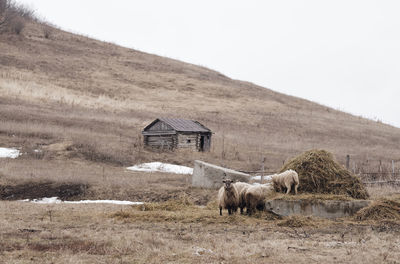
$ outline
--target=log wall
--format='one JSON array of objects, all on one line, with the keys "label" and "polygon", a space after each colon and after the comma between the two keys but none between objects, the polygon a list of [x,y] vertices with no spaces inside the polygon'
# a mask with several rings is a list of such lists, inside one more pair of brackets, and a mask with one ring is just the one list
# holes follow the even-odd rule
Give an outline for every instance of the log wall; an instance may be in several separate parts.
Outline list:
[{"label": "log wall", "polygon": [[145,136],[144,141],[145,145],[152,147],[163,148],[169,149],[173,149],[176,145],[177,140],[176,139],[176,135],[147,135],[149,136]]},{"label": "log wall", "polygon": [[178,134],[177,139],[178,137],[177,146],[179,148],[186,148],[194,150],[198,150],[199,148],[199,138],[198,134]]}]

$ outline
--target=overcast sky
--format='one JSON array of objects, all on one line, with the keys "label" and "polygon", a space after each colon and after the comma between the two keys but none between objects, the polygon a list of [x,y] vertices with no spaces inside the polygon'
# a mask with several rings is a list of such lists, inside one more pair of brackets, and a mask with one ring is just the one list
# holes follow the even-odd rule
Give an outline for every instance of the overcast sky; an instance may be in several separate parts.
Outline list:
[{"label": "overcast sky", "polygon": [[38,15],[63,29],[143,51],[173,58],[211,68],[233,78],[252,82],[279,92],[304,98],[341,110],[388,123],[400,128],[400,1],[379,0],[375,1],[361,0],[326,1],[318,0],[303,1],[297,0],[264,1],[205,0],[199,1],[179,0],[148,0],[144,1],[124,0],[17,0],[32,7]]}]

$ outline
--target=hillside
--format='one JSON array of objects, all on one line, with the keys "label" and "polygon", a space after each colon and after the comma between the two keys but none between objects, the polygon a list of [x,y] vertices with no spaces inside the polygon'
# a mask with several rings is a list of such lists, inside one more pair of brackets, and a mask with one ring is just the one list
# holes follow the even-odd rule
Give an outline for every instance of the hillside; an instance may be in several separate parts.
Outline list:
[{"label": "hillside", "polygon": [[[305,100],[275,92],[269,89],[246,82],[234,80],[210,69],[110,44],[53,28],[49,37],[45,39],[42,26],[31,22],[20,35],[5,33],[0,35],[0,146],[23,147],[27,159],[87,160],[121,166],[156,159],[161,159],[189,165],[196,158],[240,169],[253,170],[258,168],[262,156],[266,157],[267,170],[277,170],[283,161],[299,153],[312,148],[324,149],[333,152],[342,163],[346,154],[351,154],[354,161],[400,159],[400,129],[384,124],[345,113]],[[142,150],[140,132],[144,126],[159,116],[178,117],[199,120],[214,131],[211,153],[175,153],[160,154]],[[34,149],[43,150],[39,156]]]}]

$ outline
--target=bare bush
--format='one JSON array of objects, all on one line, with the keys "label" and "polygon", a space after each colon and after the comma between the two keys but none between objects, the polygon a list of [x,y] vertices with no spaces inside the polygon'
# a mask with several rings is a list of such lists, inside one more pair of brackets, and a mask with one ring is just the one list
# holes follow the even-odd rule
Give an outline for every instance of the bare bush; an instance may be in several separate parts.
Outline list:
[{"label": "bare bush", "polygon": [[20,34],[24,27],[27,20],[34,20],[34,11],[24,5],[18,4],[13,0],[0,0],[0,32],[10,31],[15,33]]},{"label": "bare bush", "polygon": [[53,28],[47,24],[43,24],[42,28],[44,37],[47,39],[49,39],[51,36],[53,32]]},{"label": "bare bush", "polygon": [[10,26],[10,30],[18,35],[21,33],[25,26],[25,22],[22,18],[18,17],[17,17],[11,21]]}]

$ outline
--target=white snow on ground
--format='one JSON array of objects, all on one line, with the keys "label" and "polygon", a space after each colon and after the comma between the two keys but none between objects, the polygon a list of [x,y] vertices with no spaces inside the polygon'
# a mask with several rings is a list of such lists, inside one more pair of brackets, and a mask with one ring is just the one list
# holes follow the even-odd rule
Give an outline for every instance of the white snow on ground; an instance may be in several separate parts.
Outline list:
[{"label": "white snow on ground", "polygon": [[140,205],[144,203],[142,202],[121,201],[117,200],[91,200],[71,201],[63,201],[58,198],[59,197],[54,197],[46,198],[45,196],[45,198],[29,200],[30,199],[20,200],[22,202],[29,202],[41,204],[58,204],[62,203],[69,204],[91,204],[95,203],[96,204],[100,203],[107,204],[130,205]]},{"label": "white snow on ground", "polygon": [[177,165],[158,162],[153,162],[149,163],[145,163],[133,166],[126,169],[134,171],[151,172],[163,172],[179,174],[193,174],[193,168]]},{"label": "white snow on ground", "polygon": [[[272,179],[271,175],[265,175],[264,177],[264,181],[272,181]],[[261,175],[255,175],[257,176],[252,176],[251,179],[254,180],[261,180]]]},{"label": "white snow on ground", "polygon": [[194,251],[193,255],[200,256],[201,256],[208,253],[209,254],[213,254],[214,252],[212,250],[199,247],[196,246],[192,249],[194,249]]},{"label": "white snow on ground", "polygon": [[[272,186],[272,183],[271,182],[267,182],[262,184],[265,186]],[[252,183],[253,186],[257,186],[262,185],[260,183],[256,182]]]},{"label": "white snow on ground", "polygon": [[13,158],[13,159],[18,157],[20,154],[19,150],[12,148],[0,148],[0,158]]},{"label": "white snow on ground", "polygon": [[142,202],[133,202],[129,201],[111,200],[83,200],[79,201],[64,201],[64,203],[77,204],[83,204],[100,203],[112,204],[125,205],[138,205],[145,204]]}]

